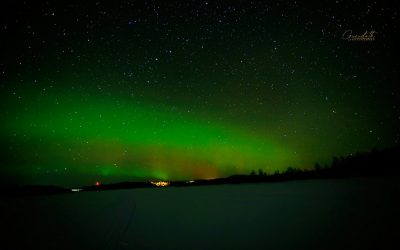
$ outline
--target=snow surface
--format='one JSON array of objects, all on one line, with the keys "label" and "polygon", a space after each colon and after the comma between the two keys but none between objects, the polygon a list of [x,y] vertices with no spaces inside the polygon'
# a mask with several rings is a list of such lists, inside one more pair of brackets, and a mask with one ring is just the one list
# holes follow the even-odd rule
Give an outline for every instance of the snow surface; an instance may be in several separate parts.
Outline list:
[{"label": "snow surface", "polygon": [[400,235],[400,206],[397,202],[400,196],[400,183],[396,177],[328,180],[317,180],[254,184],[231,185],[120,190],[96,192],[84,192],[61,195],[30,197],[0,200],[1,249],[380,249],[399,248],[398,239]]}]

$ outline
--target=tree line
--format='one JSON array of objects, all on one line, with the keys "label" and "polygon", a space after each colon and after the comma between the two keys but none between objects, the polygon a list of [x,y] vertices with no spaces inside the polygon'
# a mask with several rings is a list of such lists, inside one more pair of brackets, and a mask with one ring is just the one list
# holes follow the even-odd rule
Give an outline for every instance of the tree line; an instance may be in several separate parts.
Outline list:
[{"label": "tree line", "polygon": [[277,171],[271,174],[266,173],[263,169],[258,169],[258,171],[252,170],[249,176],[250,177],[256,180],[275,180],[294,179],[317,178],[355,177],[358,176],[369,176],[399,174],[400,172],[400,147],[393,147],[380,150],[374,148],[370,151],[361,153],[359,152],[343,157],[333,157],[331,163],[323,165],[316,163],[312,169],[306,169],[306,170],[293,167],[289,167],[284,171],[281,172]]}]

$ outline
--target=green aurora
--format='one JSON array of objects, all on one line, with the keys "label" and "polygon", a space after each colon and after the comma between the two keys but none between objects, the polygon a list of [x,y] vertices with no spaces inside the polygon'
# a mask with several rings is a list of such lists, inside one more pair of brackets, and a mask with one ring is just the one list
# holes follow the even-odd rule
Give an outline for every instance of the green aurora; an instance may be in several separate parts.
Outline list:
[{"label": "green aurora", "polygon": [[230,124],[216,121],[212,122],[194,117],[187,113],[181,114],[164,105],[155,106],[147,103],[140,104],[127,101],[114,101],[110,98],[91,97],[83,103],[76,96],[63,94],[62,91],[49,91],[45,96],[32,90],[25,90],[29,93],[30,103],[25,102],[26,109],[18,109],[18,100],[7,104],[15,109],[8,113],[16,118],[7,117],[2,125],[3,137],[13,135],[8,139],[19,146],[14,153],[13,163],[17,165],[29,164],[25,173],[35,176],[44,171],[53,173],[71,171],[83,175],[95,172],[99,173],[99,177],[152,178],[164,179],[211,178],[237,173],[246,173],[251,169],[265,168],[263,166],[274,166],[273,170],[283,170],[289,165],[297,161],[296,157],[288,153],[288,149],[264,136],[260,136]]},{"label": "green aurora", "polygon": [[[360,22],[358,14],[361,7],[348,8],[345,13],[340,6],[333,5],[323,14],[309,11],[314,5],[305,3],[272,5],[262,1],[234,3],[215,2],[211,3],[125,2],[118,4],[100,2],[85,5],[72,2],[31,4],[17,1],[2,9],[1,47],[0,104],[0,128],[1,174],[3,182],[27,184],[84,185],[98,181],[107,182],[162,179],[175,180],[222,177],[237,174],[248,174],[253,170],[262,169],[268,173],[283,171],[290,166],[306,169],[313,168],[314,163],[329,164],[333,156],[342,156],[361,151],[398,145],[400,136],[398,60],[395,56],[398,42],[394,36],[397,27],[390,8],[375,8],[371,12],[385,10],[384,14],[367,16]],[[378,32],[376,41],[360,43],[342,40],[341,33],[350,28],[357,32],[374,29]]]}]

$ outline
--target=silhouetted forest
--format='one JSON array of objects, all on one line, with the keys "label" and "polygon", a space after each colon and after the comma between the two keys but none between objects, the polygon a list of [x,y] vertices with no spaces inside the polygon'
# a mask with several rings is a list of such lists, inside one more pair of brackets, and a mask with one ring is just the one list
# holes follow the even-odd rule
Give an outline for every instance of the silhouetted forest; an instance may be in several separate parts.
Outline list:
[{"label": "silhouetted forest", "polygon": [[[331,164],[322,166],[317,162],[313,169],[305,170],[292,167],[288,167],[284,172],[276,172],[272,174],[268,174],[262,169],[254,170],[248,175],[235,175],[225,178],[220,178],[208,180],[174,181],[166,182],[168,186],[180,187],[187,186],[230,184],[250,183],[259,182],[271,182],[295,180],[325,178],[339,178],[365,176],[396,175],[400,175],[400,147],[396,147],[381,150],[373,149],[369,152],[352,154],[345,157],[333,157]],[[48,186],[0,187],[0,195],[5,196],[39,195],[71,193],[71,190],[62,187]],[[120,183],[104,184],[81,187],[79,191],[94,191],[118,189],[144,188],[157,187],[151,182],[122,182]]]},{"label": "silhouetted forest", "polygon": [[276,172],[270,176],[261,169],[260,168],[257,172],[253,170],[249,175],[249,179],[270,181],[279,180],[304,179],[311,178],[337,178],[346,177],[369,176],[400,174],[400,148],[397,147],[380,150],[375,148],[368,152],[351,154],[345,157],[333,157],[331,164],[322,166],[317,162],[312,170],[302,170],[297,168],[289,167],[283,172]]},{"label": "silhouetted forest", "polygon": [[331,164],[322,166],[318,163],[316,163],[313,169],[304,170],[297,168],[289,167],[283,172],[276,171],[275,173],[271,174],[266,173],[263,169],[254,170],[248,175],[235,175],[225,178],[210,180],[197,180],[192,183],[174,182],[170,184],[177,186],[200,185],[235,183],[270,182],[296,180],[308,179],[335,178],[356,177],[363,176],[400,175],[400,147],[394,147],[381,150],[373,149],[369,152],[351,154],[345,157],[333,157]]}]

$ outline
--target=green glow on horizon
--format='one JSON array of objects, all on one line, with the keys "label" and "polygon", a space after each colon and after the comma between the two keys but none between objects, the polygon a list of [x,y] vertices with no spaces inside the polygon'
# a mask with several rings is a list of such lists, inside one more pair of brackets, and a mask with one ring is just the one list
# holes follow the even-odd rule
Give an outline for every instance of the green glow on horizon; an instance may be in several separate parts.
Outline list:
[{"label": "green glow on horizon", "polygon": [[14,135],[24,153],[23,161],[14,159],[26,168],[26,172],[36,172],[30,165],[42,165],[41,171],[48,171],[58,165],[84,175],[92,175],[98,172],[101,177],[123,176],[127,179],[132,178],[180,179],[213,178],[234,174],[247,174],[253,169],[263,168],[268,171],[283,170],[295,159],[287,154],[286,149],[263,136],[258,137],[234,125],[201,119],[177,112],[164,105],[137,104],[136,102],[122,101],[115,102],[110,98],[87,97],[84,104],[74,94],[67,94],[57,91],[44,95],[34,95],[35,90],[27,90],[32,98],[26,109],[18,109],[17,103],[8,103],[15,108],[12,113],[19,119],[8,118],[3,125],[3,133]]}]

